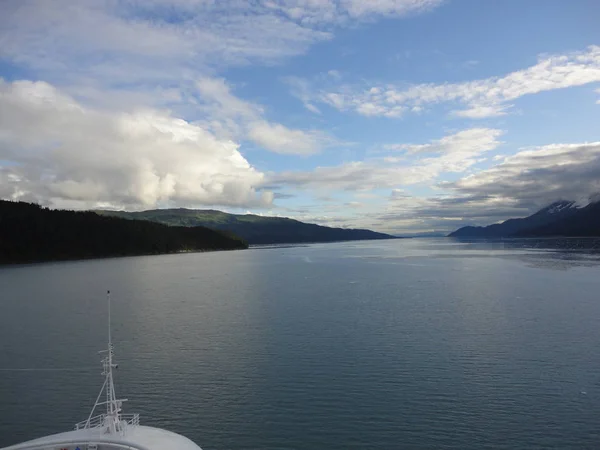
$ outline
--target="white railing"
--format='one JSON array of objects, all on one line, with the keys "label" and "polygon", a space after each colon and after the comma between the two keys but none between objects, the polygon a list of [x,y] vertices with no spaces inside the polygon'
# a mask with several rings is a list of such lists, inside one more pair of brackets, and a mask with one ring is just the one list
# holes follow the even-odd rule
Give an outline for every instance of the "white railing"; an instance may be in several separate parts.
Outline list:
[{"label": "white railing", "polygon": [[[106,414],[100,414],[89,419],[78,423],[75,426],[75,430],[85,429],[92,428],[97,428],[101,427],[105,425]],[[139,425],[139,414],[121,414],[120,416],[121,422],[125,422],[126,425],[136,426]]]},{"label": "white railing", "polygon": [[[128,425],[132,425],[135,426],[139,425],[139,414],[135,413],[135,414],[122,415],[121,417],[125,417],[125,419]],[[128,416],[132,416],[128,419],[127,418]]]},{"label": "white railing", "polygon": [[75,430],[90,428],[96,428],[101,426],[104,424],[104,420],[106,416],[105,414],[101,414],[101,415],[96,416],[84,421],[80,422],[75,425]]}]

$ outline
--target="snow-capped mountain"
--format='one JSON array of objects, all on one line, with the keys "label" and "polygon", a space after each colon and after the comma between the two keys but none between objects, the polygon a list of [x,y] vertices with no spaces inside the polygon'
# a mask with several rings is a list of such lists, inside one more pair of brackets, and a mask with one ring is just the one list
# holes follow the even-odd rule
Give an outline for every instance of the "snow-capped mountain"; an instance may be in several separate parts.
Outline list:
[{"label": "snow-capped mountain", "polygon": [[568,218],[578,213],[582,208],[579,201],[562,200],[553,203],[533,214],[524,218],[510,219],[504,222],[483,227],[479,226],[467,226],[459,229],[449,235],[451,237],[483,238],[492,238],[509,237],[519,235],[529,230],[537,229]]}]

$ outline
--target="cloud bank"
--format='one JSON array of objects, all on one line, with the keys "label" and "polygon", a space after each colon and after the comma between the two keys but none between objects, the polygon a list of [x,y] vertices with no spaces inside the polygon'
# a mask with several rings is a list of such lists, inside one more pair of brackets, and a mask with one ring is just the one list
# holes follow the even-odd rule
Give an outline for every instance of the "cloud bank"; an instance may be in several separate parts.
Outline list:
[{"label": "cloud bank", "polygon": [[219,139],[202,128],[162,111],[149,109],[120,114],[87,108],[45,82],[18,81],[13,83],[0,82],[0,158],[3,162],[0,172],[0,197],[29,200],[60,207],[88,208],[101,206],[134,209],[173,205],[197,206],[201,205],[258,206],[271,204],[273,197],[271,192],[258,192],[256,187],[262,183],[264,175],[251,166],[240,153],[235,142]]},{"label": "cloud bank", "polygon": [[490,168],[461,178],[454,182],[439,183],[443,193],[437,197],[419,199],[404,195],[391,195],[388,211],[377,218],[379,227],[384,227],[392,221],[397,226],[409,226],[422,229],[453,230],[468,224],[485,225],[516,217],[526,216],[558,200],[574,200],[585,205],[600,192],[600,142],[572,144],[553,144],[532,148],[522,149],[514,155],[506,157],[498,164]]}]

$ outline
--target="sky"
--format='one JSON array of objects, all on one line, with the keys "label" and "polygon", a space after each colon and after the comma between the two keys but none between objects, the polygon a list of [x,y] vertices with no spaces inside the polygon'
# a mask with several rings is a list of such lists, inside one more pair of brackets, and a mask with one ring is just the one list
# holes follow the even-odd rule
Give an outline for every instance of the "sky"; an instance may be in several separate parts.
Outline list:
[{"label": "sky", "polygon": [[453,230],[467,224],[483,225],[527,215],[559,199],[585,202],[600,191],[600,2],[593,0],[257,0],[5,0],[0,3],[0,198],[36,202],[52,208],[141,210],[167,207],[210,208],[231,212],[290,217],[323,225],[366,228],[397,234]]}]

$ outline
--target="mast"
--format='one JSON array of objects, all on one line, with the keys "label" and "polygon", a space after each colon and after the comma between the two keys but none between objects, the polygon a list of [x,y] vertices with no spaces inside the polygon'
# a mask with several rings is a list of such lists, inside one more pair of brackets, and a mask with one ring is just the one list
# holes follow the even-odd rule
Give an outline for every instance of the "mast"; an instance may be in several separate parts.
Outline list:
[{"label": "mast", "polygon": [[105,369],[107,380],[106,390],[107,397],[106,401],[107,413],[107,424],[113,432],[116,431],[119,424],[118,417],[118,405],[114,388],[113,373],[113,369],[116,365],[113,364],[113,348],[111,336],[111,302],[110,291],[107,291],[108,317],[108,346]]},{"label": "mast", "polygon": [[[106,428],[107,433],[116,434],[124,431],[124,426],[121,417],[121,410],[122,402],[127,399],[117,399],[114,386],[113,369],[119,366],[113,362],[114,351],[111,334],[111,300],[110,291],[107,291],[108,317],[108,344],[107,349],[99,352],[107,354],[102,360],[103,370],[102,375],[106,378],[86,423],[86,428],[92,427],[91,421],[94,412],[97,406],[104,404],[106,405],[106,413],[101,416],[102,426]],[[104,402],[99,402],[104,390],[107,398]]]},{"label": "mast", "polygon": [[109,428],[109,432],[116,433],[122,431],[122,426],[120,414],[122,401],[117,399],[114,386],[113,369],[119,366],[113,362],[114,350],[111,335],[111,300],[110,291],[107,291],[108,317],[108,344],[107,355],[105,358],[105,369],[107,398],[106,403],[107,410],[106,415],[106,424]]}]

